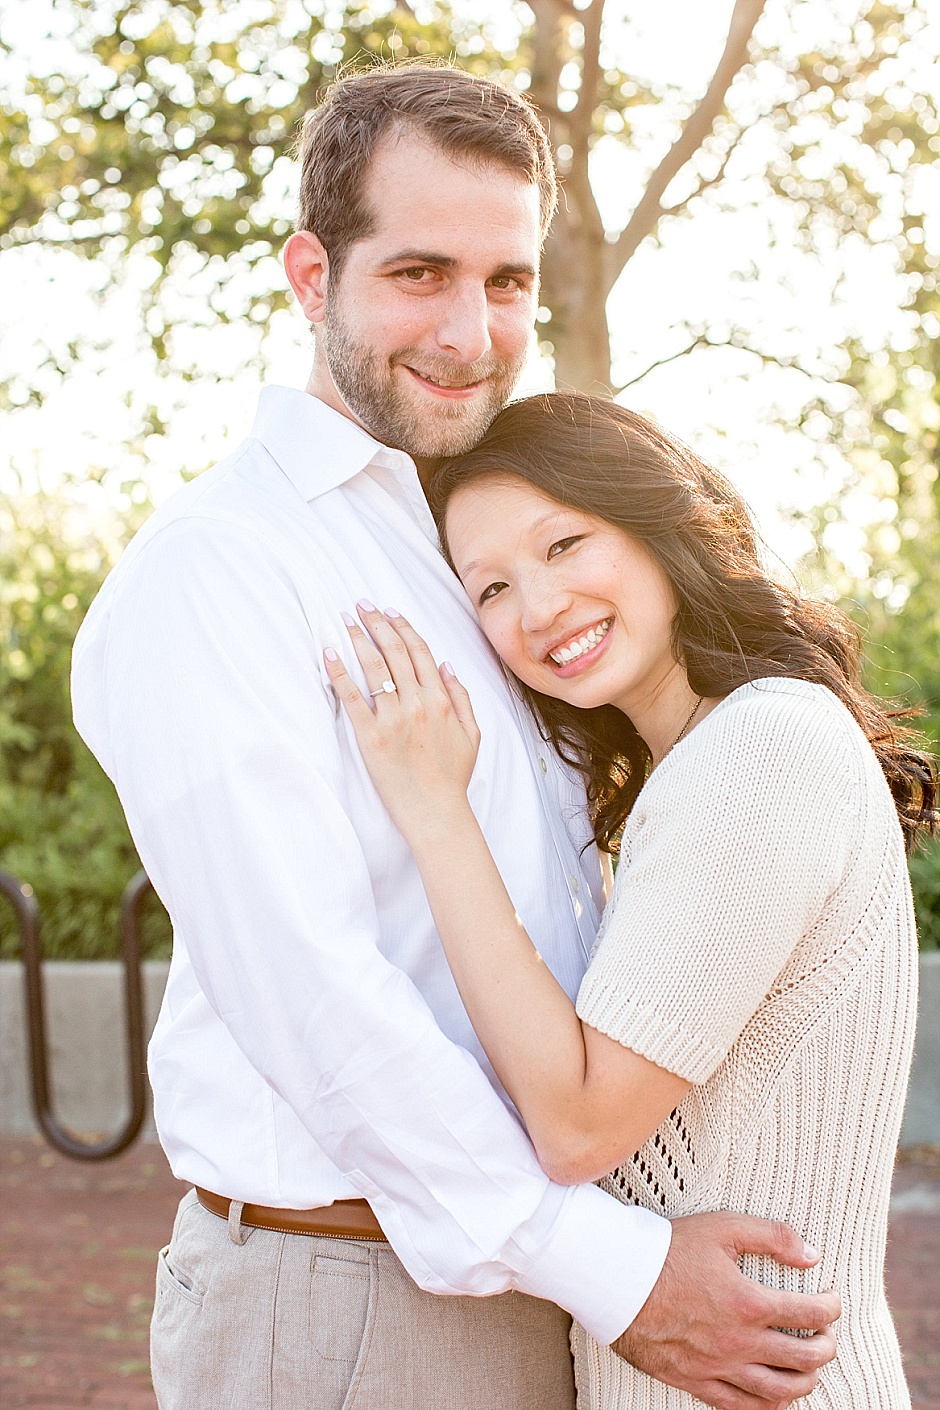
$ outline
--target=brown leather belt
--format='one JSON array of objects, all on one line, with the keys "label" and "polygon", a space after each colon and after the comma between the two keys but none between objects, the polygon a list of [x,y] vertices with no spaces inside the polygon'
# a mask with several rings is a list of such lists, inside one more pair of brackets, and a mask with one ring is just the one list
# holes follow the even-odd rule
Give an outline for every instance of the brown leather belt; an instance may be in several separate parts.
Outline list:
[{"label": "brown leather belt", "polygon": [[[369,1204],[363,1199],[337,1200],[331,1205],[305,1210],[275,1208],[247,1203],[243,1204],[239,1221],[244,1225],[277,1232],[285,1232],[314,1236],[356,1240],[386,1241],[385,1236]],[[223,1219],[228,1219],[232,1200],[196,1186],[197,1199],[205,1209]]]}]

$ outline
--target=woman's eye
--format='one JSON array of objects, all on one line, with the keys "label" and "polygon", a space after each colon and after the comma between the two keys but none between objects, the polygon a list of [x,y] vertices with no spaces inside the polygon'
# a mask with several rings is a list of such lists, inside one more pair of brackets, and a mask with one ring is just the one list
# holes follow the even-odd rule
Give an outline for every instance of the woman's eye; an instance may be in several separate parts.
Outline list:
[{"label": "woman's eye", "polygon": [[502,589],[506,587],[506,583],[497,582],[487,586],[480,595],[478,600],[479,606],[489,600],[499,593]]},{"label": "woman's eye", "polygon": [[580,535],[576,536],[571,536],[557,541],[551,545],[548,551],[548,557],[552,558],[572,545],[580,541],[583,536]]}]

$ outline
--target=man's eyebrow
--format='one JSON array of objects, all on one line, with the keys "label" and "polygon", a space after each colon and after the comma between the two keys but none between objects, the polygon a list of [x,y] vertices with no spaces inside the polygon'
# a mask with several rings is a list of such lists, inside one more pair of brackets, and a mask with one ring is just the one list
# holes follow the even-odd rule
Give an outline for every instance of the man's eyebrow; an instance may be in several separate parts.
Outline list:
[{"label": "man's eyebrow", "polygon": [[383,260],[379,267],[383,268],[399,264],[422,265],[433,265],[447,268],[456,266],[458,262],[456,257],[417,248],[406,248]]},{"label": "man's eyebrow", "polygon": [[495,277],[510,275],[535,278],[537,273],[535,266],[528,262],[520,262],[516,263],[505,263],[493,272]]},{"label": "man's eyebrow", "polygon": [[[383,269],[395,266],[407,265],[418,266],[427,265],[442,268],[455,268],[459,262],[454,256],[417,248],[407,248],[381,261],[378,267]],[[513,276],[535,278],[537,272],[535,266],[528,262],[506,262],[495,268],[491,277]]]}]

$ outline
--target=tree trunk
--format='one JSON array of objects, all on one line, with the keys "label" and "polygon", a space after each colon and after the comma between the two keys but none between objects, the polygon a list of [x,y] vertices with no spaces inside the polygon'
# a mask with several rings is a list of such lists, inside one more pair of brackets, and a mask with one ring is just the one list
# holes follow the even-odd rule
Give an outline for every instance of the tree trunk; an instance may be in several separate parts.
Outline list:
[{"label": "tree trunk", "polygon": [[[544,252],[542,300],[553,316],[542,332],[554,347],[556,382],[559,388],[584,390],[603,395],[610,393],[610,348],[605,306],[608,293],[605,233],[588,178],[588,162],[600,74],[599,57],[604,0],[594,0],[585,10],[575,10],[570,0],[531,0],[535,21],[531,92],[542,113],[557,151],[568,148],[571,155],[558,159],[561,182],[560,207]],[[558,106],[561,70],[570,57],[568,36],[573,21],[584,26],[580,98],[574,110],[563,113]]]},{"label": "tree trunk", "polygon": [[564,214],[560,212],[554,229],[546,245],[543,268],[543,301],[552,311],[551,321],[543,327],[544,336],[553,344],[556,384],[559,390],[580,390],[599,395],[611,395],[610,338],[606,315],[607,287],[605,273],[605,243],[602,235],[581,225],[574,210]]},{"label": "tree trunk", "polygon": [[[646,190],[624,230],[614,238],[607,238],[587,175],[601,81],[601,30],[605,0],[596,0],[577,10],[571,0],[528,0],[535,17],[531,93],[541,112],[558,153],[562,188],[561,205],[544,252],[542,301],[552,312],[542,331],[554,348],[557,387],[611,395],[610,345],[605,306],[613,285],[643,240],[655,231],[665,210],[661,200],[671,180],[700,148],[723,108],[728,88],[746,60],[752,33],[767,0],[735,0],[724,51],[703,97],[668,152],[650,176]],[[582,24],[581,85],[575,107],[564,112],[558,107],[561,70],[572,56],[569,37],[572,24]]]}]

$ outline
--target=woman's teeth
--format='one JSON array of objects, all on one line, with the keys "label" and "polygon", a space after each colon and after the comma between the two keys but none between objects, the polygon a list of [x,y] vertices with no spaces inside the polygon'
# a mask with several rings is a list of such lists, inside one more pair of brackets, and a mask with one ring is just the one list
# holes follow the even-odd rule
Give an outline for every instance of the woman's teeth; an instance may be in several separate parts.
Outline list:
[{"label": "woman's teeth", "polygon": [[550,657],[557,665],[564,665],[584,654],[598,644],[608,632],[612,623],[612,619],[606,619],[583,636],[550,653]]}]

